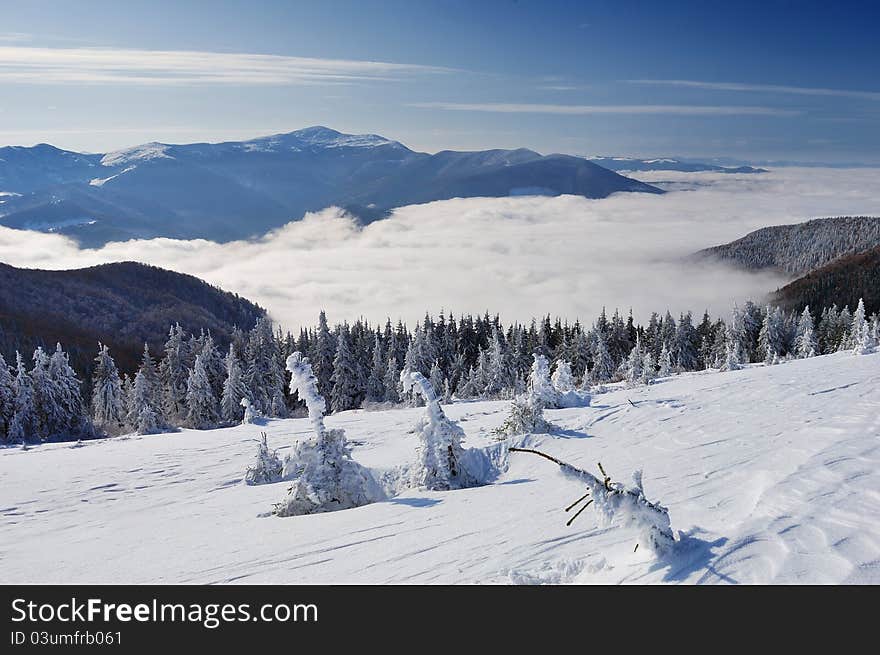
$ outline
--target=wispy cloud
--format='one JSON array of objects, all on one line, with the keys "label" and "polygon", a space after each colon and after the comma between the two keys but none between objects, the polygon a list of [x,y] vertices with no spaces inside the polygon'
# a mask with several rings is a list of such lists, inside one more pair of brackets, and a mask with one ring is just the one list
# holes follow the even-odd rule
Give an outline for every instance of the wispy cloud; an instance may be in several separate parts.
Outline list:
[{"label": "wispy cloud", "polygon": [[729,116],[744,115],[787,116],[799,115],[799,111],[769,107],[732,105],[724,106],[700,105],[583,105],[516,103],[465,103],[443,102],[424,102],[407,105],[413,107],[443,110],[500,113],[525,113],[571,115],[610,114],[645,114],[699,116]]},{"label": "wispy cloud", "polygon": [[422,74],[435,74],[451,70],[439,67],[387,62],[299,57],[243,53],[223,53],[199,51],[170,51],[98,48],[50,48],[0,45],[0,82],[15,83],[54,84],[66,83],[83,84],[189,85],[196,84],[271,85],[310,84],[344,84],[369,81],[391,81]]},{"label": "wispy cloud", "polygon": [[691,80],[659,79],[655,80],[645,79],[625,80],[630,84],[685,87],[709,90],[743,92],[753,92],[821,96],[828,96],[880,100],[880,92],[856,90],[851,90],[805,87],[727,82],[710,82]]}]

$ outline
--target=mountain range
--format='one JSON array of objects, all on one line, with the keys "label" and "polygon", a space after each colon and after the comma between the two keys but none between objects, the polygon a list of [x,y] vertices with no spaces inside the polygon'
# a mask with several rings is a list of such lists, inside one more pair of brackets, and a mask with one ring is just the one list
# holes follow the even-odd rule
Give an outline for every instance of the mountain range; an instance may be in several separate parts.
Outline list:
[{"label": "mountain range", "polygon": [[195,277],[135,262],[121,262],[73,270],[43,270],[18,268],[0,263],[0,351],[8,361],[13,361],[16,349],[28,358],[37,346],[53,350],[59,341],[69,354],[74,369],[89,376],[99,341],[109,346],[112,354],[123,371],[130,372],[137,366],[146,341],[156,355],[164,342],[171,324],[178,323],[187,331],[198,334],[201,329],[209,330],[221,347],[229,343],[234,327],[249,330],[266,311],[240,296],[219,289]]},{"label": "mountain range", "polygon": [[663,157],[650,159],[639,159],[627,157],[609,157],[591,156],[588,160],[610,170],[621,172],[665,171],[698,172],[741,173],[765,173],[766,169],[745,165],[726,166],[697,161]]},{"label": "mountain range", "polygon": [[790,277],[792,281],[768,296],[768,302],[788,309],[801,310],[808,304],[814,309],[833,305],[855,307],[860,297],[864,300],[868,313],[880,310],[880,217],[864,216],[843,216],[810,220],[797,224],[773,226],[760,229],[732,242],[698,251],[692,259],[724,262],[745,270],[776,270]]},{"label": "mountain range", "polygon": [[526,149],[467,152],[444,151],[433,154],[416,152],[397,142],[378,135],[349,135],[324,127],[311,127],[299,131],[239,142],[177,145],[150,143],[107,154],[85,154],[62,150],[49,145],[0,147],[0,226],[65,233],[87,247],[130,238],[206,238],[221,242],[257,236],[311,212],[333,205],[343,207],[365,222],[381,218],[394,207],[459,197],[490,197],[571,194],[600,199],[617,192],[663,193],[658,188],[621,175],[584,158],[559,154],[543,155]]}]

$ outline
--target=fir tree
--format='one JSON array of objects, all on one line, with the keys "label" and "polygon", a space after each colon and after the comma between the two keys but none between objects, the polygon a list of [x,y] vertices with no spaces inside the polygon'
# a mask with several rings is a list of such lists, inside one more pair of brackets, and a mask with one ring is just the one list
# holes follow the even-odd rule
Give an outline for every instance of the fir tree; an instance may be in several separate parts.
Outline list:
[{"label": "fir tree", "polygon": [[9,437],[9,431],[15,410],[15,398],[14,381],[9,368],[1,353],[0,355],[0,439],[6,441]]},{"label": "fir tree", "polygon": [[117,368],[106,346],[99,343],[99,350],[96,359],[96,366],[93,374],[92,413],[95,425],[102,429],[110,434],[118,434],[123,427],[125,420],[124,401],[121,383]]},{"label": "fir tree", "polygon": [[798,358],[807,358],[816,356],[817,341],[814,332],[814,327],[813,318],[807,305],[802,312],[797,328],[796,347],[796,354]]},{"label": "fir tree", "polygon": [[349,346],[349,335],[347,326],[344,326],[337,337],[337,349],[333,364],[334,370],[331,380],[332,384],[331,395],[331,409],[333,413],[357,408],[360,404],[358,400],[358,390],[356,385],[357,371],[354,357]]},{"label": "fir tree", "polygon": [[249,392],[242,378],[242,372],[240,363],[236,354],[234,345],[230,344],[229,350],[224,362],[226,376],[223,385],[220,406],[220,413],[223,421],[232,424],[236,424],[241,422],[244,411],[242,404],[242,399],[248,398]]},{"label": "fir tree", "polygon": [[34,404],[34,394],[31,379],[25,366],[24,361],[20,353],[16,352],[16,373],[13,385],[14,397],[14,409],[12,419],[8,433],[8,440],[15,443],[24,443],[37,439],[38,421]]},{"label": "fir tree", "polygon": [[211,386],[207,371],[205,367],[205,356],[202,352],[196,356],[193,368],[188,375],[186,399],[187,406],[186,427],[201,429],[209,429],[215,427],[219,421],[218,402]]}]

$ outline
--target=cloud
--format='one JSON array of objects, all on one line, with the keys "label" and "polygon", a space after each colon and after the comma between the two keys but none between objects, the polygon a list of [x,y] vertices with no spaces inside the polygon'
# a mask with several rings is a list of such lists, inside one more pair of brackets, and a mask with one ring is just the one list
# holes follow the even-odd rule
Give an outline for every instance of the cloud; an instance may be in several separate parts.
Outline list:
[{"label": "cloud", "polygon": [[757,106],[666,105],[579,105],[523,103],[466,103],[444,102],[409,103],[410,107],[456,111],[503,113],[527,113],[569,115],[612,114],[629,114],[640,115],[644,114],[698,116],[718,116],[757,115],[786,117],[798,115],[799,111]]},{"label": "cloud", "polygon": [[298,57],[258,54],[99,48],[55,48],[0,45],[0,82],[44,84],[121,84],[154,85],[230,84],[241,85],[342,84],[369,81],[392,81],[415,75],[442,73],[451,70],[432,66],[370,61]]},{"label": "cloud", "polygon": [[0,43],[18,43],[27,42],[32,40],[32,35],[27,33],[17,32],[0,32]]},{"label": "cloud", "polygon": [[64,236],[0,228],[0,260],[18,266],[58,269],[82,267],[112,261],[135,260],[189,273],[260,303],[288,329],[313,324],[321,307],[335,320],[418,320],[426,311],[499,312],[505,320],[525,320],[548,313],[591,322],[603,306],[634,311],[637,319],[645,321],[651,311],[725,312],[735,303],[750,297],[759,300],[786,280],[773,274],[750,274],[723,267],[682,263],[681,257],[703,247],[733,240],[759,227],[839,214],[880,214],[880,169],[782,169],[760,175],[691,174],[660,172],[640,176],[649,181],[671,181],[684,190],[664,194],[619,194],[597,201],[574,196],[458,199],[400,208],[390,218],[361,228],[337,208],[310,214],[259,239],[221,244],[203,240],[152,239],[109,244],[99,250],[83,250]]},{"label": "cloud", "polygon": [[802,87],[779,85],[754,84],[725,82],[710,82],[690,80],[682,80],[660,79],[655,80],[645,79],[625,80],[630,84],[684,87],[712,90],[742,92],[753,92],[821,96],[830,96],[876,100],[880,100],[880,92],[821,88]]}]

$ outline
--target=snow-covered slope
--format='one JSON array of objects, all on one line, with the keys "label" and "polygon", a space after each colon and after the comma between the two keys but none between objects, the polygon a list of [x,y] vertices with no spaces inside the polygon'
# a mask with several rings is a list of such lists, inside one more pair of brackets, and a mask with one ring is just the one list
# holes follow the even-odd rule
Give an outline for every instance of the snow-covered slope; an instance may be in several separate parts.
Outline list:
[{"label": "snow-covered slope", "polygon": [[[862,356],[840,354],[732,372],[688,374],[635,390],[616,390],[594,396],[591,407],[546,412],[560,431],[529,438],[533,446],[593,472],[600,461],[613,479],[628,482],[633,470],[643,468],[646,496],[667,505],[679,542],[668,557],[658,560],[643,548],[633,552],[637,536],[620,526],[599,527],[590,507],[568,528],[564,508],[582,494],[582,488],[544,458],[512,452],[509,470],[490,486],[447,492],[408,491],[391,500],[341,512],[288,518],[270,516],[271,506],[285,495],[286,483],[247,487],[240,481],[255,452],[260,429],[267,431],[270,445],[285,452],[292,441],[309,433],[307,419],[274,420],[267,425],[92,442],[74,449],[68,443],[0,451],[0,554],[3,582],[495,583],[633,582],[652,583],[880,583],[880,353]],[[358,462],[373,468],[390,468],[414,459],[416,442],[410,431],[422,408],[375,412],[354,411],[328,417],[328,427],[344,427]],[[467,433],[466,447],[486,445],[506,413],[506,402],[457,403],[444,409]]]}]

